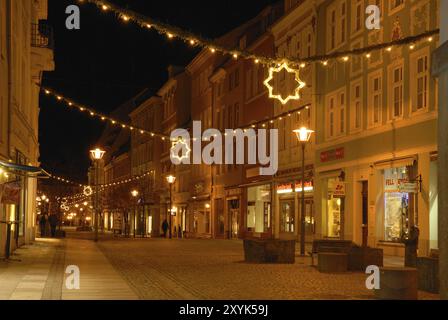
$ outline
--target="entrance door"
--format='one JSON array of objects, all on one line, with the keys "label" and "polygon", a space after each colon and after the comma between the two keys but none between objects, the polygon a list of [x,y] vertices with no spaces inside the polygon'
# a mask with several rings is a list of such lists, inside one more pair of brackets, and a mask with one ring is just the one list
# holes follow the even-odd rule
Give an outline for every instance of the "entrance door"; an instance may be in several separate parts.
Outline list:
[{"label": "entrance door", "polygon": [[367,247],[368,241],[368,181],[363,181],[362,184],[362,193],[361,191],[362,199],[362,245],[363,247]]},{"label": "entrance door", "polygon": [[239,210],[231,210],[231,239],[238,239],[240,220],[239,218],[240,214],[239,215]]}]

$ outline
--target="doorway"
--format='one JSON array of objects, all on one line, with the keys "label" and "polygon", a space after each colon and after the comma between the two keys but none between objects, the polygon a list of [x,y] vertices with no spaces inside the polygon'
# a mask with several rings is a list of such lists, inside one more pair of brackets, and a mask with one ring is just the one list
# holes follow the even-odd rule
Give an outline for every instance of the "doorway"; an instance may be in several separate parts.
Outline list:
[{"label": "doorway", "polygon": [[362,201],[362,245],[363,247],[367,247],[368,243],[368,181],[362,181],[362,189],[361,193]]},{"label": "doorway", "polygon": [[232,209],[230,213],[231,219],[231,234],[230,238],[233,239],[238,239],[240,221],[239,216],[240,216],[239,211],[238,209]]}]

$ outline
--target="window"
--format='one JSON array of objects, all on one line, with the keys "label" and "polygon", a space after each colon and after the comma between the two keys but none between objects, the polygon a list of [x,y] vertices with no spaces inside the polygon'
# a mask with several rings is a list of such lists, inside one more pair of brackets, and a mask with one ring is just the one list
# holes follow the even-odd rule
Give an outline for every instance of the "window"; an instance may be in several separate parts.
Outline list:
[{"label": "window", "polygon": [[340,31],[340,41],[341,43],[345,42],[346,34],[346,4],[344,0],[341,5],[341,9],[340,24],[341,22]]},{"label": "window", "polygon": [[346,97],[345,88],[337,92],[332,94],[327,97],[327,138],[334,138],[346,134]]},{"label": "window", "polygon": [[362,0],[354,0],[356,1],[352,1],[352,11],[354,18],[353,20],[352,18],[352,34],[356,34],[362,30],[363,24],[363,4]]},{"label": "window", "polygon": [[411,61],[411,85],[412,91],[411,95],[412,105],[412,112],[416,112],[419,111],[428,109],[428,105],[429,77],[429,61],[427,50],[429,49],[425,48],[425,53],[412,58]]},{"label": "window", "polygon": [[395,14],[396,13],[402,9],[404,8],[405,1],[403,0],[389,0],[389,15]]},{"label": "window", "polygon": [[239,79],[240,81],[239,73],[239,69],[236,69],[235,74],[234,72],[235,87],[235,88],[239,86]]},{"label": "window", "polygon": [[239,103],[236,103],[234,107],[235,116],[234,118],[235,124],[235,128],[239,127],[240,119],[240,112]]},{"label": "window", "polygon": [[399,118],[403,116],[403,65],[399,65],[391,68],[389,72],[389,78],[391,82],[390,85],[391,91],[389,105],[391,109],[389,111],[389,115],[390,119],[394,119]]},{"label": "window", "polygon": [[247,188],[247,221],[247,230],[250,231],[260,233],[264,232],[268,232],[270,227],[271,213],[271,186],[269,184],[265,185],[252,187]]},{"label": "window", "polygon": [[330,33],[331,40],[330,41],[330,49],[334,49],[336,46],[336,11],[332,9],[331,14]]},{"label": "window", "polygon": [[352,83],[351,90],[351,109],[350,107],[351,113],[350,117],[351,119],[351,127],[352,131],[356,131],[361,129],[362,127],[362,92],[361,81],[360,81],[353,84]]},{"label": "window", "polygon": [[230,73],[229,76],[229,91],[232,91],[234,87],[234,82],[233,73]]},{"label": "window", "polygon": [[310,57],[311,55],[312,42],[312,38],[311,33],[308,33],[307,40],[307,57]]},{"label": "window", "polygon": [[326,206],[327,214],[327,236],[331,238],[336,238],[340,237],[341,233],[341,210],[342,202],[346,200],[340,197],[335,194],[335,190],[339,189],[341,184],[338,178],[331,178],[327,180],[327,202]]},{"label": "window", "polygon": [[368,89],[369,97],[368,101],[369,123],[370,126],[376,126],[381,124],[382,100],[382,77],[381,71],[369,76],[369,82]]},{"label": "window", "polygon": [[407,167],[384,169],[384,240],[386,241],[399,242],[404,232],[408,230],[407,228],[409,215],[409,204],[410,194],[401,192],[400,187],[401,184],[408,182],[408,171]]},{"label": "window", "polygon": [[281,202],[280,200],[281,218],[281,232],[292,233],[294,232],[294,222],[295,218],[294,205],[294,200],[282,200]]},{"label": "window", "polygon": [[344,134],[345,132],[345,122],[346,124],[345,115],[345,93],[341,93],[340,96],[340,118],[339,120],[340,126],[339,130],[340,134]]},{"label": "window", "polygon": [[330,137],[333,137],[335,135],[334,132],[334,101],[333,97],[330,101],[330,113],[329,117],[330,125],[330,134],[329,132]]},{"label": "window", "polygon": [[328,8],[327,15],[327,32],[328,36],[327,39],[327,51],[331,51],[344,44],[346,40],[347,36],[347,2],[344,0],[338,0],[340,1],[335,1],[333,5]]}]

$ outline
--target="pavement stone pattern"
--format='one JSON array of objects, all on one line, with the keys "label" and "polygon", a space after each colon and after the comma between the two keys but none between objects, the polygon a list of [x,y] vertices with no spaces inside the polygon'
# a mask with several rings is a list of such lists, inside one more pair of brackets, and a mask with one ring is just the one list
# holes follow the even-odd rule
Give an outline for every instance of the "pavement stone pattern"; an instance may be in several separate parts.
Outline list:
[{"label": "pavement stone pattern", "polygon": [[[199,300],[215,299],[226,300],[284,299],[288,300],[315,299],[319,300],[374,299],[373,292],[366,289],[364,284],[367,275],[360,273],[322,274],[314,267],[310,266],[311,259],[296,256],[296,264],[250,264],[244,262],[243,247],[242,241],[232,240],[167,239],[157,238],[149,239],[115,238],[110,235],[103,235],[98,243],[93,243],[91,233],[69,233],[67,239],[38,239],[34,244],[20,248],[16,251],[12,261],[7,262],[0,260],[0,300],[8,299],[31,300],[96,300],[117,299],[180,300],[184,299]],[[76,265],[80,268],[81,290],[68,290],[65,285],[65,268],[69,265]],[[439,299],[438,295],[419,291],[419,299]],[[396,258],[386,258],[386,264],[399,265],[403,261]]]},{"label": "pavement stone pattern", "polygon": [[43,294],[49,277],[56,249],[60,241],[49,239],[43,239],[30,246],[24,246],[16,250],[12,256],[10,261],[0,261],[0,300],[39,300],[43,298]]},{"label": "pavement stone pattern", "polygon": [[[93,241],[82,239],[39,239],[32,245],[20,248],[15,253],[10,261],[0,261],[0,300],[93,300],[138,299],[138,297],[126,282],[112,266]],[[80,270],[80,290],[69,290],[65,283],[66,277],[65,270],[68,265],[77,265]]]},{"label": "pavement stone pattern", "polygon": [[[118,239],[101,241],[98,245],[114,266],[130,284],[141,299],[215,299],[226,300],[283,299],[287,300],[314,299],[320,300],[374,299],[373,292],[365,288],[366,275],[362,273],[322,274],[314,267],[310,266],[311,258],[296,257],[296,264],[249,264],[244,262],[243,245],[241,241],[229,240],[159,239]],[[437,299],[438,295],[420,292],[419,299]]]}]

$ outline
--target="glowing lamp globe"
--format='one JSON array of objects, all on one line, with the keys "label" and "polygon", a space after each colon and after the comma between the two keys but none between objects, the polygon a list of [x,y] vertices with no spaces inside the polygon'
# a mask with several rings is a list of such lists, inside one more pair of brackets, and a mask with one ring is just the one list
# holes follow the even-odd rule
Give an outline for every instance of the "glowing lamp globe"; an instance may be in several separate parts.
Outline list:
[{"label": "glowing lamp globe", "polygon": [[309,142],[310,139],[312,134],[314,133],[314,131],[306,128],[307,127],[303,127],[299,129],[293,131],[296,135],[297,138],[299,142],[306,143],[304,142]]},{"label": "glowing lamp globe", "polygon": [[169,184],[174,184],[176,180],[176,177],[175,177],[171,175],[169,176],[167,176],[166,179]]},{"label": "glowing lamp globe", "polygon": [[98,148],[97,148],[93,150],[90,150],[90,154],[92,159],[95,160],[101,160],[103,157],[105,153],[106,152]]}]

